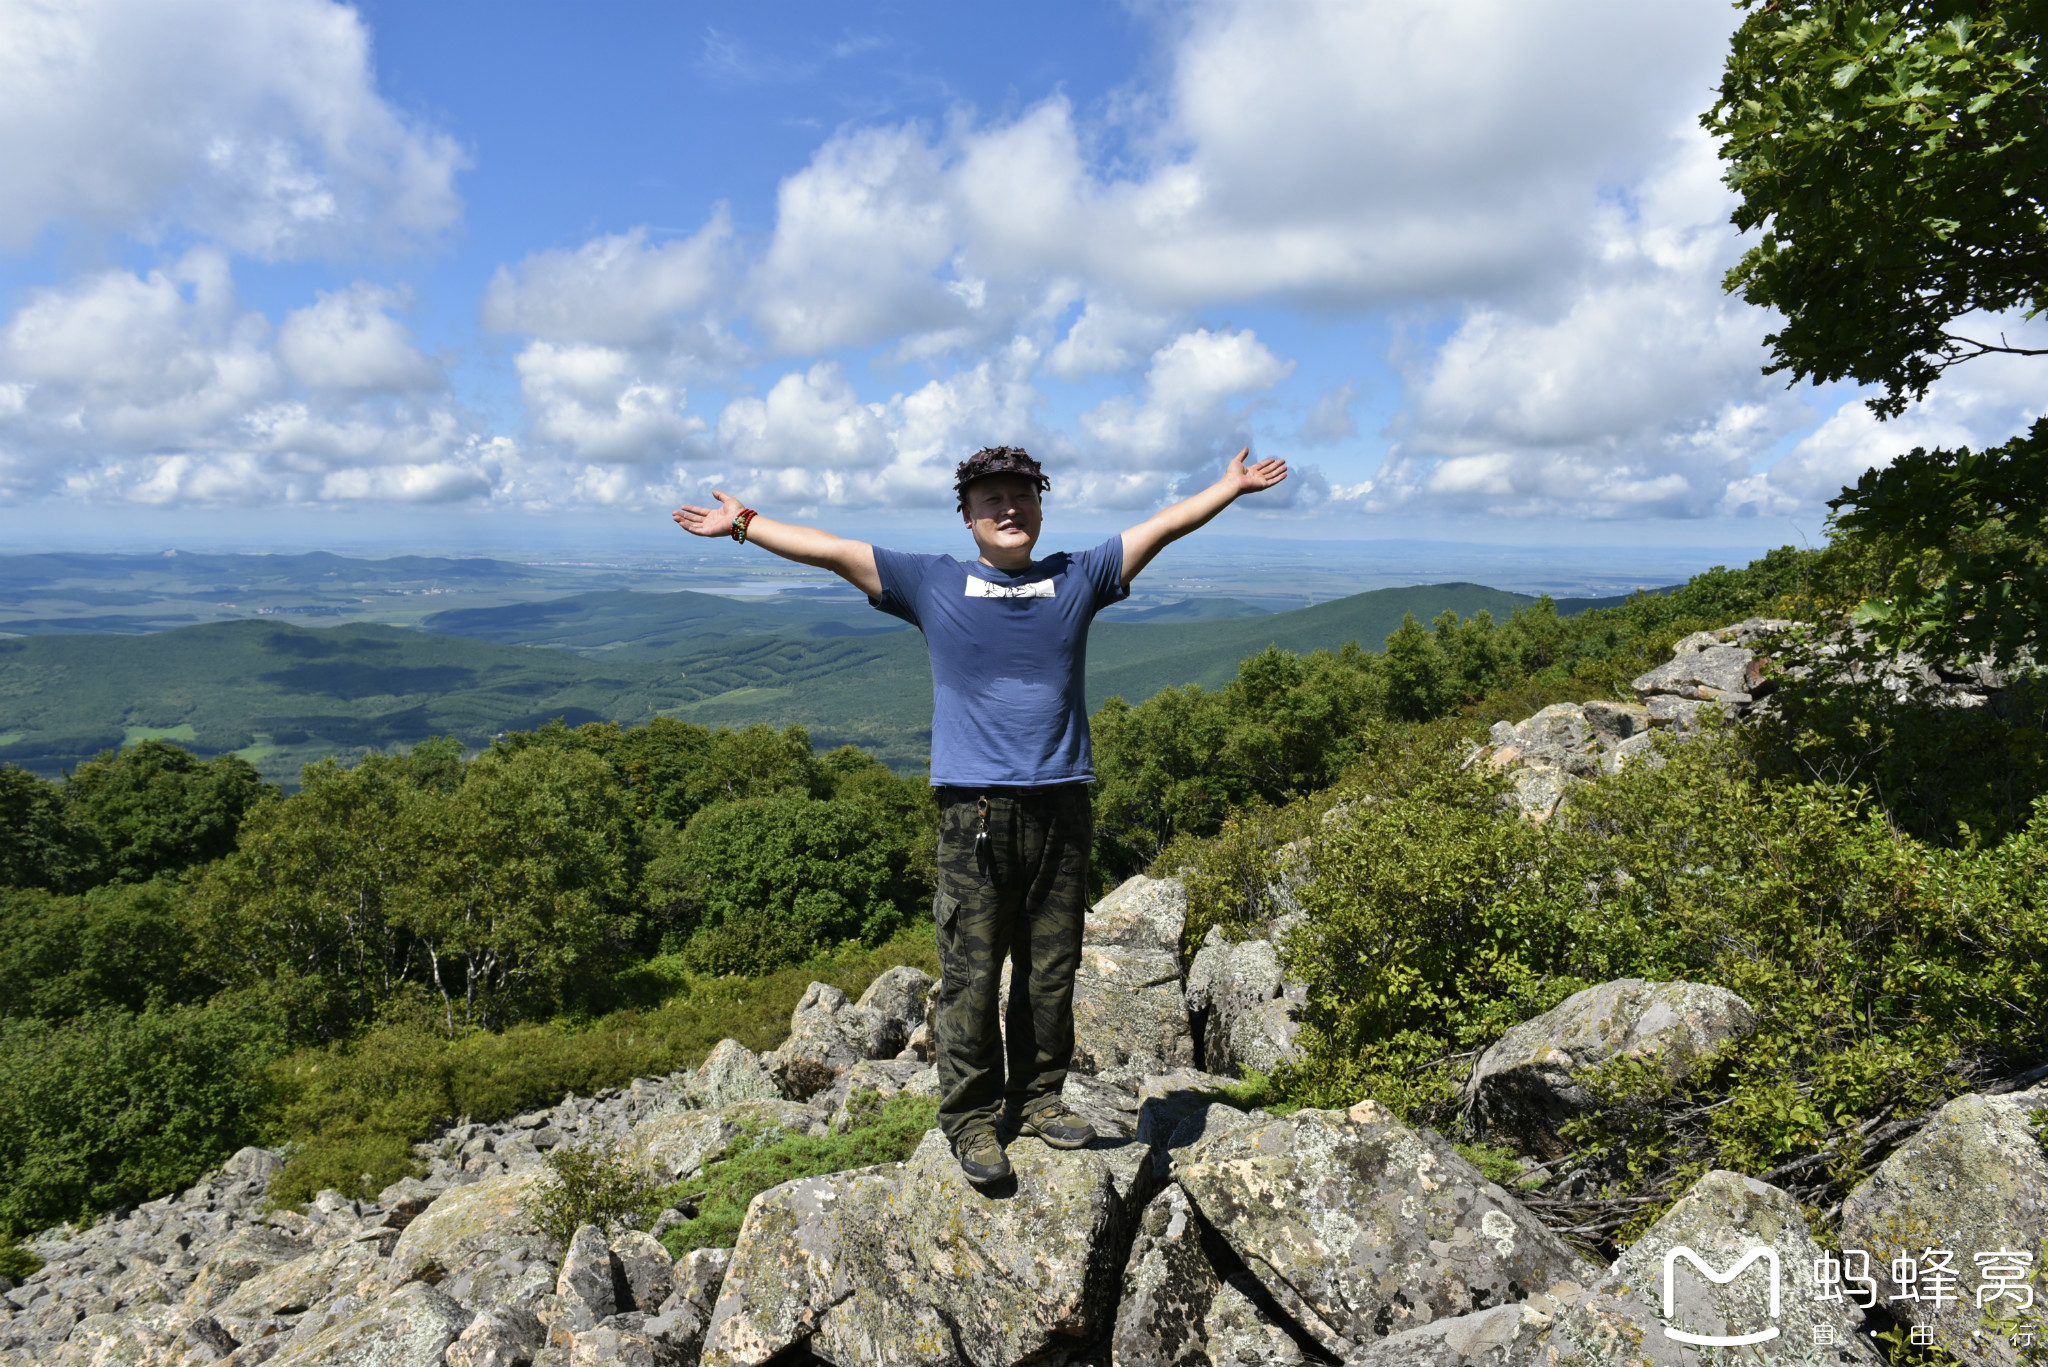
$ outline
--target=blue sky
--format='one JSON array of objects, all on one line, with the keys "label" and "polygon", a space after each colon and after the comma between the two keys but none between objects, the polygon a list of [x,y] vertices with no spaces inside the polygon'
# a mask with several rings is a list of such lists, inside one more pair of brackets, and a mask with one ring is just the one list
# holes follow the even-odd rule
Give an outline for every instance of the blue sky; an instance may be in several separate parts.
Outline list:
[{"label": "blue sky", "polygon": [[1721,0],[1118,4],[333,4],[323,0],[80,0],[0,10],[0,533],[17,546],[206,540],[247,546],[657,543],[665,509],[716,484],[778,514],[877,537],[944,525],[951,465],[982,444],[1025,443],[1048,462],[1066,526],[1107,531],[1206,481],[1239,443],[1290,459],[1296,478],[1225,520],[1237,532],[1326,540],[1437,538],[1498,545],[1746,551],[1818,534],[1825,499],[1873,462],[1916,443],[2000,440],[2040,407],[2023,365],[1967,366],[1901,420],[1879,427],[1848,389],[1792,390],[1759,374],[1770,317],[1720,293],[1718,279],[1740,251],[1711,146],[1698,131],[1733,17]]}]

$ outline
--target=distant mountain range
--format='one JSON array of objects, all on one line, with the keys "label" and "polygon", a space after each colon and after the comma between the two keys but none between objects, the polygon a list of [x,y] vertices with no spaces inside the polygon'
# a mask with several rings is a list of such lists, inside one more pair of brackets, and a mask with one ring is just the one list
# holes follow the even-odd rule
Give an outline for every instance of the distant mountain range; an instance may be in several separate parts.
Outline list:
[{"label": "distant mountain range", "polygon": [[[151,736],[169,737],[204,753],[240,751],[273,779],[294,781],[302,763],[453,733],[470,745],[554,719],[638,724],[662,713],[709,725],[805,724],[819,745],[863,744],[903,772],[923,768],[928,753],[931,691],[922,638],[849,592],[825,589],[747,600],[693,592],[651,593],[609,589],[555,598],[425,613],[418,629],[362,624],[313,629],[278,621],[222,621],[139,634],[53,632],[0,639],[0,759],[51,775],[103,750]],[[1445,610],[1505,616],[1536,601],[1529,596],[1461,583],[1376,590],[1294,611],[1270,614],[1229,598],[1108,610],[1091,633],[1088,690],[1091,709],[1114,693],[1136,703],[1165,686],[1226,683],[1243,658],[1272,644],[1299,653],[1355,641],[1376,650],[1407,612],[1426,622]],[[319,577],[343,572],[309,555],[290,569]],[[1622,600],[1581,598],[1558,603],[1567,614]]]}]

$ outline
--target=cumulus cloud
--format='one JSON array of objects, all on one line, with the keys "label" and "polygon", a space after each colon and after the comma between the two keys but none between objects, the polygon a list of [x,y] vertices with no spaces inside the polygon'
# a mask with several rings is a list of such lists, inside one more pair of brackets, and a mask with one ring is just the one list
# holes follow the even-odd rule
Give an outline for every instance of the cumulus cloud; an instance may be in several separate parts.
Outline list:
[{"label": "cumulus cloud", "polygon": [[276,348],[279,357],[298,381],[312,388],[358,392],[438,389],[444,381],[440,368],[414,347],[409,330],[388,311],[405,303],[404,295],[360,282],[345,290],[320,294],[316,304],[290,313],[279,329]]},{"label": "cumulus cloud", "polygon": [[821,362],[803,374],[791,373],[778,380],[764,399],[742,398],[730,402],[719,419],[719,436],[726,450],[736,459],[757,467],[841,467],[865,465],[883,459],[890,446],[883,404],[863,404],[836,362]]},{"label": "cumulus cloud", "polygon": [[439,388],[439,376],[385,310],[396,296],[369,284],[351,285],[290,316],[276,334],[263,314],[240,307],[227,258],[207,247],[147,274],[105,270],[61,287],[35,290],[0,330],[0,494],[16,499],[52,494],[153,503],[204,502],[243,504],[344,499],[435,500],[476,495],[493,487],[513,451],[509,442],[480,433]]},{"label": "cumulus cloud", "polygon": [[548,341],[633,346],[659,341],[684,325],[680,316],[709,302],[723,282],[724,260],[732,230],[728,213],[721,207],[701,231],[689,237],[650,247],[647,228],[595,238],[574,250],[533,253],[513,268],[499,267],[486,290],[482,306],[485,325],[493,331],[524,334]]},{"label": "cumulus cloud", "polygon": [[[1913,404],[1900,417],[1880,423],[1860,399],[1846,402],[1772,467],[1744,484],[1739,493],[1759,510],[1815,507],[1857,482],[1866,471],[1916,447],[1981,447],[1999,444],[2026,427],[2048,407],[2042,398],[2040,360],[1993,354],[1949,371],[1924,400]],[[1988,336],[2003,332],[2015,347],[2048,348],[2048,321],[2012,317],[1961,319],[1955,331]]]},{"label": "cumulus cloud", "polygon": [[1343,383],[1325,392],[1306,415],[1296,433],[1296,439],[1306,445],[1329,445],[1356,437],[1359,430],[1353,412],[1358,396],[1356,388],[1352,383]]},{"label": "cumulus cloud", "polygon": [[705,428],[704,420],[687,412],[687,391],[639,374],[632,354],[615,348],[534,342],[520,352],[515,362],[524,396],[537,434],[585,460],[606,463],[635,463],[673,457]]},{"label": "cumulus cloud", "polygon": [[1410,506],[1510,516],[1556,514],[1593,517],[1702,516],[1726,510],[1727,491],[1807,416],[1804,404],[1761,375],[1769,316],[1722,294],[1719,279],[1741,246],[1725,223],[1731,204],[1705,136],[1690,128],[1672,138],[1668,160],[1625,201],[1610,201],[1594,222],[1587,265],[1555,298],[1476,304],[1440,347],[1411,361],[1399,442],[1374,480],[1340,493],[1376,510]]},{"label": "cumulus cloud", "polygon": [[367,31],[356,10],[324,0],[94,0],[60,5],[30,2],[0,7],[0,184],[0,248],[25,249],[52,225],[146,234],[171,226],[264,258],[343,255],[409,246],[439,235],[461,215],[453,180],[465,157],[452,138],[401,116],[376,90]]},{"label": "cumulus cloud", "polygon": [[1295,363],[1281,361],[1250,332],[1196,330],[1183,334],[1153,354],[1142,398],[1116,397],[1081,415],[1081,425],[1091,438],[1132,467],[1185,469],[1202,462],[1224,447],[1242,444],[1242,415],[1229,412],[1231,399],[1261,393],[1287,378]]}]

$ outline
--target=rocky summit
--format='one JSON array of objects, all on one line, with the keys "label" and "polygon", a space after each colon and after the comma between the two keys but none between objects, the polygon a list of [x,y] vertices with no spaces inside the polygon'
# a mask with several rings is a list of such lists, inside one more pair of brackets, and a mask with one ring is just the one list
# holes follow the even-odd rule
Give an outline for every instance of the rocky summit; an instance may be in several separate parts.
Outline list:
[{"label": "rocky summit", "polygon": [[[561,1245],[535,1225],[530,1199],[552,1149],[605,1140],[661,1183],[693,1180],[749,1133],[823,1135],[848,1128],[869,1096],[935,1095],[929,977],[910,967],[883,973],[857,1001],[822,983],[805,992],[782,1045],[764,1055],[725,1040],[698,1067],[487,1124],[452,1123],[415,1151],[421,1172],[364,1201],[326,1190],[300,1208],[271,1209],[266,1198],[283,1156],[246,1148],[192,1189],[29,1241],[46,1265],[20,1286],[0,1285],[0,1364],[328,1367],[791,1367],[795,1366],[1046,1367],[1621,1367],[1625,1364],[1877,1364],[1880,1330],[1931,1323],[1972,1367],[2018,1367],[2013,1334],[2048,1337],[2048,1316],[2016,1272],[1996,1304],[1903,1296],[1941,1274],[1937,1249],[2023,1258],[2048,1246],[2048,1165],[2036,1129],[2048,1089],[1962,1096],[1926,1119],[1840,1206],[1838,1235],[1821,1238],[1793,1196],[1753,1176],[1710,1170],[1606,1265],[1546,1223],[1523,1186],[1501,1186],[1443,1138],[1362,1097],[1347,1109],[1270,1114],[1236,1104],[1233,1082],[1291,1059],[1307,995],[1288,964],[1308,841],[1277,853],[1269,899],[1283,914],[1243,941],[1212,933],[1185,962],[1186,897],[1178,879],[1133,878],[1088,915],[1067,1101],[1099,1134],[1080,1151],[1012,1141],[1013,1179],[985,1190],[968,1185],[936,1130],[905,1161],[789,1181],[754,1198],[733,1246],[672,1254],[655,1237],[685,1215],[668,1211],[648,1233],[581,1227]],[[1476,1059],[1465,1094],[1465,1121],[1540,1166],[1588,1103],[1585,1074],[1620,1059],[1678,1076],[1745,1044],[1755,1021],[1751,1002],[1712,985],[1622,979],[1589,988],[1507,1031]],[[1677,659],[1637,681],[1641,703],[1555,706],[1497,733],[1486,757],[1514,771],[1530,816],[1549,816],[1567,780],[1644,755],[1658,730],[1684,734],[1700,708],[1754,703],[1757,651],[1779,623],[1751,622],[1683,641]],[[1865,1314],[1864,1286],[1905,1314]]]}]

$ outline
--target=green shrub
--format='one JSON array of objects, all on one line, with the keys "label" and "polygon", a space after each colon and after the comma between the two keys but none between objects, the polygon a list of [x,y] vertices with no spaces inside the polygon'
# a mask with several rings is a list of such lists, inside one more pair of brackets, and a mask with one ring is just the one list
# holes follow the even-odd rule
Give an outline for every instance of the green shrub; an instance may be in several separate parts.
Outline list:
[{"label": "green shrub", "polygon": [[626,1229],[645,1229],[664,1206],[656,1197],[658,1182],[633,1164],[614,1141],[602,1138],[588,1143],[558,1146],[544,1157],[545,1175],[527,1196],[527,1209],[541,1235],[565,1249],[580,1226],[596,1225],[610,1238]]},{"label": "green shrub", "polygon": [[17,1233],[143,1201],[185,1186],[257,1136],[265,1097],[265,1067],[281,1050],[281,1034],[274,1016],[244,998],[224,996],[206,1004],[132,1012],[100,1007],[61,1024],[32,1019],[0,1020],[0,1232]]},{"label": "green shrub", "polygon": [[439,1032],[431,1003],[418,999],[358,1039],[299,1050],[271,1067],[268,1084],[275,1099],[266,1131],[273,1142],[298,1146],[272,1185],[271,1200],[279,1205],[303,1202],[325,1187],[372,1195],[384,1185],[417,1170],[411,1151],[441,1121],[463,1116],[486,1123],[557,1102],[568,1092],[589,1095],[639,1076],[657,1076],[697,1065],[722,1038],[734,1038],[752,1050],[770,1049],[786,1036],[790,1013],[814,978],[857,995],[884,970],[906,962],[936,973],[936,950],[930,930],[920,928],[872,949],[844,949],[756,979],[706,977],[680,971],[658,978],[680,986],[656,1008],[622,1010],[581,1025],[569,1020],[515,1026],[501,1032],[474,1032],[450,1041]]},{"label": "green shrub", "polygon": [[876,1106],[849,1105],[862,1113],[862,1120],[839,1133],[818,1137],[758,1126],[750,1129],[696,1179],[665,1189],[665,1201],[695,1210],[695,1217],[668,1229],[661,1240],[677,1257],[694,1248],[733,1246],[750,1202],[758,1193],[788,1181],[907,1159],[936,1122],[937,1100],[900,1094]]},{"label": "green shrub", "polygon": [[20,1246],[10,1234],[0,1233],[0,1276],[8,1277],[20,1282],[32,1275],[43,1266],[43,1260],[28,1249]]},{"label": "green shrub", "polygon": [[1536,828],[1502,805],[1496,779],[1446,770],[1350,808],[1315,844],[1315,879],[1300,894],[1310,916],[1291,942],[1294,966],[1311,988],[1302,1062],[1281,1070],[1272,1085],[1295,1102],[1342,1106],[1368,1094],[1412,1118],[1452,1126],[1469,1060],[1506,1030],[1583,986],[1626,976],[1711,983],[1737,991],[1758,1009],[1757,1033],[1676,1085],[1654,1066],[1622,1060],[1586,1079],[1605,1104],[1565,1131],[1578,1150],[1572,1161],[1606,1175],[1609,1192],[1667,1192],[1708,1165],[1758,1174],[1811,1157],[1784,1179],[1813,1196],[1844,1191],[1867,1167],[1855,1128],[1874,1115],[1922,1112],[1985,1078],[2015,1072],[2048,1056],[2048,901],[2048,799],[2038,803],[2027,826],[1994,848],[1939,850],[1900,832],[1862,791],[1760,777],[1745,739],[1731,730],[1661,748],[1662,767],[1642,763],[1579,788],[1552,822]]},{"label": "green shrub", "polygon": [[152,738],[118,752],[105,751],[73,772],[62,793],[77,818],[95,831],[104,853],[100,875],[115,880],[137,882],[210,862],[232,851],[244,815],[276,792],[249,763],[232,753],[204,761],[178,746]]},{"label": "green shrub", "polygon": [[219,986],[196,963],[194,940],[175,885],[162,880],[143,884],[119,884],[98,888],[82,896],[56,896],[40,890],[0,889],[0,1014],[62,1020],[102,1006],[140,1011],[152,1003],[163,1005],[203,999]]},{"label": "green shrub", "polygon": [[657,853],[646,878],[656,897],[666,896],[679,938],[674,945],[695,972],[761,974],[801,961],[818,947],[849,942],[878,943],[902,924],[908,908],[899,904],[898,877],[905,863],[900,852],[891,849],[870,812],[851,802],[802,798],[747,798],[706,808]]}]

